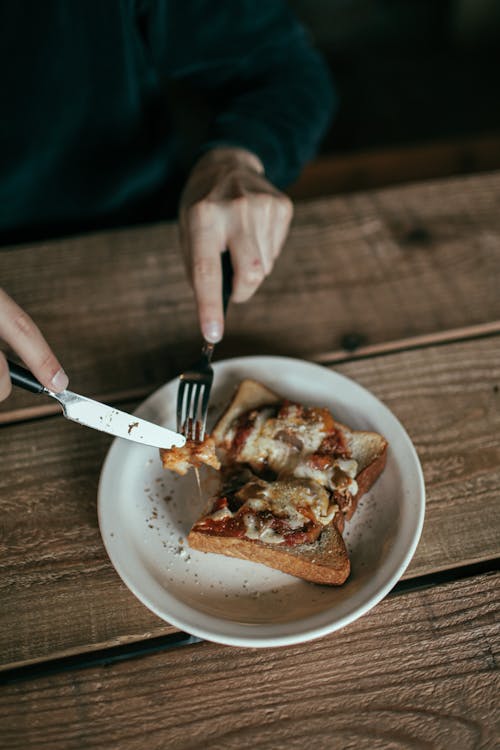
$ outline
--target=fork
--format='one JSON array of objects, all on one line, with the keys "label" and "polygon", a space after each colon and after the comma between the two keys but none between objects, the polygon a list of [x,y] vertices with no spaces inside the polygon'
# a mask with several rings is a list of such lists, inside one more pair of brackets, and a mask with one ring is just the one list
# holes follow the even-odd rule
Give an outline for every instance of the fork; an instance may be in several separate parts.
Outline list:
[{"label": "fork", "polygon": [[[203,344],[201,358],[179,376],[179,383],[177,397],[177,431],[184,434],[186,438],[201,442],[205,436],[209,399],[214,375],[211,361],[215,345],[205,340]],[[229,251],[225,250],[221,255],[223,312],[225,316],[232,289],[233,271]]]}]

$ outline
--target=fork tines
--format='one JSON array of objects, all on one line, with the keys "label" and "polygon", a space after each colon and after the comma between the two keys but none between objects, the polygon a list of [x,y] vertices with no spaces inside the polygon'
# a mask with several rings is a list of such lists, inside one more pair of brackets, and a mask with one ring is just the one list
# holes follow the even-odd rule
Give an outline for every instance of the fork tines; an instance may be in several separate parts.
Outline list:
[{"label": "fork tines", "polygon": [[177,431],[182,433],[189,439],[201,442],[204,438],[206,427],[208,406],[213,377],[213,370],[211,364],[211,359],[214,347],[211,343],[205,342],[200,360],[188,370],[180,375],[177,399]]},{"label": "fork tines", "polygon": [[201,442],[204,438],[206,427],[208,404],[210,392],[210,383],[197,383],[189,379],[189,373],[181,375],[178,392],[177,407],[177,431],[182,433],[189,439]]}]

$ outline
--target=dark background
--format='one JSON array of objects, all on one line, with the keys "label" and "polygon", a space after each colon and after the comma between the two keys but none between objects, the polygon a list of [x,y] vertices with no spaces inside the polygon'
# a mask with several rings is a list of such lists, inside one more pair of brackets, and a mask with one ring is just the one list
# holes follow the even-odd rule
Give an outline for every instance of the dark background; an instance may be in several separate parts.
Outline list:
[{"label": "dark background", "polygon": [[407,145],[500,132],[500,0],[289,0],[290,5],[308,29],[316,46],[322,51],[332,72],[340,100],[340,109],[322,144],[322,153],[351,153],[363,150]]}]

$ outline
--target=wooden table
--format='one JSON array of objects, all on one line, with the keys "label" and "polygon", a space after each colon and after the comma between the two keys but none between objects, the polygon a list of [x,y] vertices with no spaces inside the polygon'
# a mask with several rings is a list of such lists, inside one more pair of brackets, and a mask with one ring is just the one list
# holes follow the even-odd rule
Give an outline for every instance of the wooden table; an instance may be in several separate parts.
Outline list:
[{"label": "wooden table", "polygon": [[[121,583],[102,546],[96,516],[96,485],[111,438],[79,428],[58,416],[58,407],[18,390],[0,407],[1,623],[0,748],[309,748],[499,748],[498,608],[498,561],[500,546],[500,172],[299,203],[286,249],[273,272],[250,303],[230,309],[226,338],[216,352],[219,358],[245,354],[283,354],[318,362],[360,382],[383,400],[405,425],[421,457],[427,488],[427,510],[422,540],[403,579],[383,602],[345,629],[307,644],[266,650],[241,649],[193,641],[150,613]],[[0,253],[0,278],[4,287],[36,318],[69,372],[73,389],[130,409],[189,362],[200,346],[193,301],[181,264],[176,226],[167,224],[59,240],[30,247],[4,248]]]}]

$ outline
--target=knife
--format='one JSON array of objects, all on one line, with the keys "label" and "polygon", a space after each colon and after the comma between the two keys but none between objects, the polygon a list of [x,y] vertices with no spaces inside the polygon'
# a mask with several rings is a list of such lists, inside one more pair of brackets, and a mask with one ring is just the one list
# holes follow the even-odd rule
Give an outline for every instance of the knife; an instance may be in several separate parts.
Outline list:
[{"label": "knife", "polygon": [[115,408],[77,394],[68,390],[57,393],[45,388],[30,371],[8,360],[9,373],[13,384],[34,393],[41,393],[57,400],[63,406],[63,413],[65,417],[82,425],[142,444],[159,448],[167,449],[175,446],[182,447],[187,439],[181,434],[126,413]]}]

